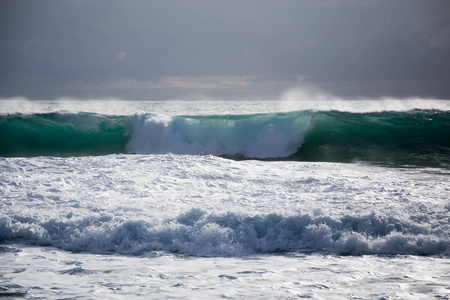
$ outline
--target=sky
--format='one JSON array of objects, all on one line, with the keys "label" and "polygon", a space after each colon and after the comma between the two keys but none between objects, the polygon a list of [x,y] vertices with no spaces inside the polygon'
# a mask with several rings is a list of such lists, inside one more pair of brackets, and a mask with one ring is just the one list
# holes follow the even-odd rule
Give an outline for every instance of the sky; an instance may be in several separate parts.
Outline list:
[{"label": "sky", "polygon": [[450,1],[446,0],[171,0],[158,1],[77,0],[1,0],[0,5],[0,98],[24,97],[28,99],[103,99],[110,98],[135,100],[208,99],[259,99],[268,100],[277,99],[288,91],[297,90],[313,97],[318,95],[348,99],[408,98],[415,97],[450,99]]}]

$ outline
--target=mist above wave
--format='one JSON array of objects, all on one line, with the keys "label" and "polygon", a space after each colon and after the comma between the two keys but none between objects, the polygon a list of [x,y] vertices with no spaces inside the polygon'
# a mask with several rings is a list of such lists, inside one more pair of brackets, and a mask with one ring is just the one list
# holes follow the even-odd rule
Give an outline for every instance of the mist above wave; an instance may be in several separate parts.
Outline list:
[{"label": "mist above wave", "polygon": [[405,111],[415,109],[430,109],[446,111],[450,109],[450,102],[445,100],[414,98],[406,99],[397,99],[393,98],[348,100],[316,95],[310,96],[296,90],[285,92],[278,100],[252,100],[240,101],[228,100],[224,101],[216,100],[203,100],[140,101],[113,99],[71,99],[43,100],[30,100],[23,98],[0,99],[0,114],[10,114],[19,113],[28,114],[41,113],[70,112],[74,113],[87,112],[110,115],[127,115],[152,113],[170,116],[185,115],[236,114],[249,114],[283,112],[306,110],[319,110],[323,111],[332,110],[351,112]]}]

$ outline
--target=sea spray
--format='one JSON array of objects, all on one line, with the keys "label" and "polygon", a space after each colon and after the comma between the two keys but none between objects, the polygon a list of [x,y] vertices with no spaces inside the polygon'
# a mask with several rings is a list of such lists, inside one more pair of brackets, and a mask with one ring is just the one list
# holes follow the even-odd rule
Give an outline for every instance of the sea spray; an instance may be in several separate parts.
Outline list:
[{"label": "sea spray", "polygon": [[313,116],[311,111],[280,114],[265,114],[230,116],[220,116],[216,115],[204,116],[181,116],[170,119],[153,115],[136,115],[131,120],[131,138],[127,148],[129,152],[142,154],[157,153],[192,154],[211,154],[219,156],[228,156],[246,158],[269,158],[286,157],[293,154],[300,147],[306,134],[310,128]]}]

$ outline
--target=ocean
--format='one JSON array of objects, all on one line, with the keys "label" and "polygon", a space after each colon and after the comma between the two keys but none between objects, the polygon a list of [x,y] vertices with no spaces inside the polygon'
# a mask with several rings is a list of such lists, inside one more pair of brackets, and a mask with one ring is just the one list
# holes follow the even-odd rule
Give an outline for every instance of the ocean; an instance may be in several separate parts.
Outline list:
[{"label": "ocean", "polygon": [[86,100],[30,101],[22,99],[0,100],[0,297],[62,299],[217,299],[450,299],[450,103],[446,101],[418,99],[401,100],[319,101],[155,101]]}]

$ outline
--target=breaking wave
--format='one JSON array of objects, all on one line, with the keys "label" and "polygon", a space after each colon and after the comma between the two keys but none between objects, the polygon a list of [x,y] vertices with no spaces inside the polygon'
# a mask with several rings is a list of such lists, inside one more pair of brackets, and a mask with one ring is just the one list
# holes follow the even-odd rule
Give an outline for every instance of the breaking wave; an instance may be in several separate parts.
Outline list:
[{"label": "breaking wave", "polygon": [[448,167],[450,162],[450,112],[434,110],[416,110],[397,112],[356,113],[335,111],[316,111],[310,110],[284,113],[241,115],[169,116],[146,114],[128,116],[111,116],[89,113],[58,113],[25,115],[17,114],[0,116],[0,156],[71,156],[102,155],[120,153],[155,154],[209,154],[239,159],[277,159],[307,161],[350,162],[358,161],[385,164]]},{"label": "breaking wave", "polygon": [[373,214],[358,217],[352,216],[345,216],[335,219],[326,216],[314,217],[307,215],[284,216],[275,214],[248,216],[231,213],[221,215],[209,214],[199,209],[193,209],[174,218],[153,222],[142,220],[121,220],[108,215],[86,218],[75,221],[54,219],[43,221],[31,218],[15,216],[0,221],[0,243],[11,242],[16,243],[21,242],[37,245],[52,246],[71,251],[98,253],[119,253],[129,255],[140,255],[154,251],[166,251],[198,256],[234,256],[291,251],[310,252],[326,252],[347,255],[380,254],[423,255],[437,255],[446,256],[450,255],[450,240],[446,225],[435,227],[410,220],[402,220],[392,217]]}]

